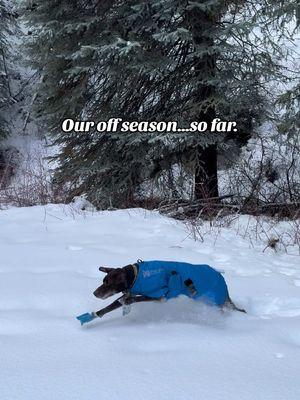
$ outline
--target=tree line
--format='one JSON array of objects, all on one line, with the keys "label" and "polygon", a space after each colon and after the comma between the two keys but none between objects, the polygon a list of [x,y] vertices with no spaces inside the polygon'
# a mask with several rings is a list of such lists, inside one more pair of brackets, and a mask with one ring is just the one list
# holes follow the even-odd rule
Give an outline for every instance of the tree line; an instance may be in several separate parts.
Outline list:
[{"label": "tree line", "polygon": [[[29,34],[24,48],[32,68],[38,72],[38,78],[32,89],[36,96],[34,103],[34,116],[60,151],[55,158],[57,166],[53,180],[54,185],[67,185],[70,198],[82,194],[100,208],[130,206],[150,195],[162,198],[189,198],[198,199],[219,197],[218,171],[223,159],[235,162],[242,147],[254,136],[258,127],[268,120],[276,121],[279,130],[293,136],[299,135],[299,77],[288,66],[288,61],[296,57],[291,48],[283,45],[286,40],[292,41],[296,31],[299,6],[297,0],[222,0],[147,0],[115,0],[32,1],[26,0],[20,12],[27,25]],[[64,119],[104,121],[115,117],[128,121],[177,121],[181,127],[188,127],[191,121],[205,121],[209,125],[217,117],[224,121],[237,121],[237,132],[212,133],[182,132],[163,133],[151,132],[91,132],[87,135],[74,132],[63,132],[61,126]],[[1,18],[0,43],[2,51],[6,53],[5,30],[9,21],[4,6],[0,1]],[[7,87],[0,80],[0,105],[9,95]],[[0,135],[4,135],[4,123],[0,120]],[[280,107],[280,119],[276,119]]]}]

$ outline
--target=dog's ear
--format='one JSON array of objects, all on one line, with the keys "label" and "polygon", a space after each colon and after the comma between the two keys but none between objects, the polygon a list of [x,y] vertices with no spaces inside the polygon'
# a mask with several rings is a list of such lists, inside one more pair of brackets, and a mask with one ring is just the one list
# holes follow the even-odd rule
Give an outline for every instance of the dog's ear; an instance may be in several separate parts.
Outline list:
[{"label": "dog's ear", "polygon": [[112,272],[111,271],[115,268],[104,267],[99,267],[99,271],[106,273]]}]

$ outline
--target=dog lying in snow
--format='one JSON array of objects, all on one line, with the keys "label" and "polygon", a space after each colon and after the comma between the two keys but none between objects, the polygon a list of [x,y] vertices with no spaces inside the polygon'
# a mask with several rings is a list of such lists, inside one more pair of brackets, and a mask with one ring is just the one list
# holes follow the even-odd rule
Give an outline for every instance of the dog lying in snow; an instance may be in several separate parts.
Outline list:
[{"label": "dog lying in snow", "polygon": [[139,302],[168,300],[176,297],[180,295],[185,295],[193,299],[202,301],[210,305],[217,306],[221,308],[227,307],[242,312],[247,312],[237,307],[232,301],[229,296],[227,285],[221,273],[207,265],[197,265],[181,262],[159,261],[139,261],[134,264],[128,265],[122,268],[116,268],[100,267],[99,270],[107,274],[103,280],[103,284],[94,291],[94,295],[98,298],[105,299],[118,293],[123,293],[123,296],[118,299],[108,306],[92,314],[84,314],[78,318],[82,324],[88,322],[97,317],[101,317],[106,314],[122,306]]}]

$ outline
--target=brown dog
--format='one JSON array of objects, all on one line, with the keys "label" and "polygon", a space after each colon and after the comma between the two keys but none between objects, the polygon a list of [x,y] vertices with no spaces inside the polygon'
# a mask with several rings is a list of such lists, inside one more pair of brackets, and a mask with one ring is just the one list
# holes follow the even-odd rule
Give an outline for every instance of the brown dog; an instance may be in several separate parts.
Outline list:
[{"label": "brown dog", "polygon": [[[107,274],[103,280],[103,284],[94,291],[94,295],[98,298],[105,299],[118,293],[124,293],[121,297],[108,306],[95,313],[98,317],[101,317],[107,313],[125,305],[128,305],[139,302],[160,301],[164,299],[164,297],[158,298],[154,298],[143,295],[138,295],[132,296],[130,292],[139,272],[139,264],[132,264],[121,268],[116,268],[100,267],[99,270]],[[228,296],[227,300],[221,307],[221,308],[225,307],[242,312],[246,313],[246,311],[237,307]],[[193,290],[192,284],[188,289]]]}]

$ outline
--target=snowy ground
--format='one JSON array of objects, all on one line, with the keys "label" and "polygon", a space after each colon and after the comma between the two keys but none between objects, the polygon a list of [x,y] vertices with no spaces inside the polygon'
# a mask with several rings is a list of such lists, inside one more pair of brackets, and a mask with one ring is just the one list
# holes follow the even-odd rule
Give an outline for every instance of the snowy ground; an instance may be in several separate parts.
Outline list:
[{"label": "snowy ground", "polygon": [[[84,400],[93,399],[194,400],[199,399],[220,400],[298,400],[300,395],[300,268],[299,257],[267,251],[263,253],[264,243],[253,246],[230,230],[214,243],[214,238],[206,237],[204,243],[196,242],[189,238],[184,226],[154,213],[138,210],[79,214],[72,214],[66,206],[47,206],[0,211],[0,400]],[[222,314],[183,297],[164,304],[137,304],[128,316],[122,317],[119,310],[85,327],[80,326],[75,316],[84,312],[99,309],[110,301],[101,302],[92,296],[92,292],[100,283],[102,276],[97,267],[101,265],[122,266],[139,258],[146,260],[153,259],[180,260],[197,263],[208,263],[224,271],[233,301],[249,310],[247,315],[236,313]]]}]

